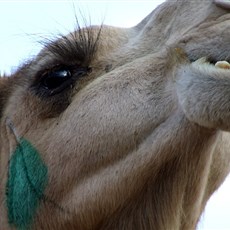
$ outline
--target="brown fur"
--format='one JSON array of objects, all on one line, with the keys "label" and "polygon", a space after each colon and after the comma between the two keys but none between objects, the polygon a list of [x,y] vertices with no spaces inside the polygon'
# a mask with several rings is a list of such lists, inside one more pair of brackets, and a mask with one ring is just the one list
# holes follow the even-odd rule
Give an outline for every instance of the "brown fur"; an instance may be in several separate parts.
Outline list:
[{"label": "brown fur", "polygon": [[[42,201],[31,229],[68,229],[91,230],[89,229],[118,230],[148,230],[152,229],[161,230],[186,230],[195,229],[206,203],[211,195],[221,184],[230,170],[230,136],[228,132],[230,128],[230,92],[230,71],[215,68],[212,64],[197,60],[204,56],[213,62],[224,59],[230,61],[230,13],[226,6],[218,7],[211,1],[169,0],[155,10],[135,27],[128,29],[109,27],[94,27],[82,31],[84,39],[89,35],[95,47],[90,52],[82,43],[84,49],[75,49],[76,36],[72,34],[46,46],[36,58],[16,72],[10,79],[4,77],[0,82],[1,133],[0,140],[0,209],[1,213],[0,224],[2,230],[14,229],[7,222],[5,188],[7,177],[9,156],[16,146],[15,139],[6,124],[6,117],[10,117],[14,123],[18,133],[28,139],[39,151],[49,170],[49,184],[44,194],[55,202]],[[35,87],[42,74],[58,65],[68,65],[71,61],[71,66],[86,66],[91,68],[91,72],[76,81],[73,87],[53,96],[44,95]],[[56,51],[55,45],[61,46]],[[62,56],[60,49],[65,49]],[[79,61],[77,52],[81,53]]]}]

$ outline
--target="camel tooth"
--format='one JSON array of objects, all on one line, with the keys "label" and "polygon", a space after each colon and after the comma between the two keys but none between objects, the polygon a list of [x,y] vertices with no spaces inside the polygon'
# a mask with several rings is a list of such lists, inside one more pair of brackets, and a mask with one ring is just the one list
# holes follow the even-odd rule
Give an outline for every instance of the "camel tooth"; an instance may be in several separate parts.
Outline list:
[{"label": "camel tooth", "polygon": [[226,61],[219,61],[214,65],[218,68],[227,69],[230,69],[230,63]]}]

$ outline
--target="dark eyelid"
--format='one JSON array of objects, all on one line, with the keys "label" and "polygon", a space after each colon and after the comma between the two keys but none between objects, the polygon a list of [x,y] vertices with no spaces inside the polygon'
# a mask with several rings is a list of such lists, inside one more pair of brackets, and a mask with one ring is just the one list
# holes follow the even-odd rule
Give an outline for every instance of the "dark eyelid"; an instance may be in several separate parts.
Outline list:
[{"label": "dark eyelid", "polygon": [[73,75],[77,73],[77,75],[84,74],[84,73],[88,73],[92,72],[92,67],[78,67],[80,68],[75,68],[75,71],[74,69],[72,73]]}]

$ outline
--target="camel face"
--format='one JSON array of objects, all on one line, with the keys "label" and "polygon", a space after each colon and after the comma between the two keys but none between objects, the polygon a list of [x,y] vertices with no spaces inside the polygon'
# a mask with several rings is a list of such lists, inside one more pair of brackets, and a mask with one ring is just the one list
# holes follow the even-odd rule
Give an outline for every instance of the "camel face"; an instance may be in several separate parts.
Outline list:
[{"label": "camel face", "polygon": [[[5,229],[19,229],[23,228],[40,229],[173,229],[194,229],[209,197],[220,185],[230,170],[229,137],[230,124],[229,101],[230,72],[229,67],[230,46],[229,42],[230,32],[229,27],[230,23],[229,4],[218,1],[219,7],[211,1],[167,1],[154,11],[135,27],[126,29],[103,26],[80,29],[47,44],[35,59],[23,66],[13,75],[0,81],[1,125],[0,148],[0,204],[1,214],[0,225]],[[20,142],[21,138],[26,139],[33,147],[26,147]],[[44,175],[39,171],[40,167],[46,167]],[[31,203],[28,196],[33,197],[38,201]],[[31,157],[36,152],[36,157]]]}]

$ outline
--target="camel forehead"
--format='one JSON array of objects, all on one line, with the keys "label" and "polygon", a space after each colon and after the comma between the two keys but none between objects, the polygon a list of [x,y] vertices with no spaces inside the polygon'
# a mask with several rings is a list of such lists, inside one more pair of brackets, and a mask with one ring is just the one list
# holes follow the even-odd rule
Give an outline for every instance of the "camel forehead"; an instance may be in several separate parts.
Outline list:
[{"label": "camel forehead", "polygon": [[[48,60],[58,56],[57,61],[61,60],[65,63],[76,64],[80,62],[89,62],[98,65],[98,61],[103,62],[107,65],[119,66],[148,54],[155,53],[162,49],[172,46],[179,46],[187,51],[187,53],[194,60],[204,56],[212,56],[211,52],[205,51],[203,48],[200,52],[199,43],[204,43],[206,39],[221,34],[223,39],[227,38],[226,30],[229,28],[229,18],[228,11],[218,8],[210,1],[168,1],[154,11],[134,28],[126,29],[107,26],[94,26],[77,30],[52,42],[47,44],[44,50],[40,54],[39,63],[47,62],[47,56],[50,57]],[[78,50],[77,46],[82,48]],[[207,28],[206,32],[203,27]],[[217,53],[216,49],[213,53]],[[57,55],[50,55],[52,53]],[[206,44],[202,44],[204,47]]]}]

